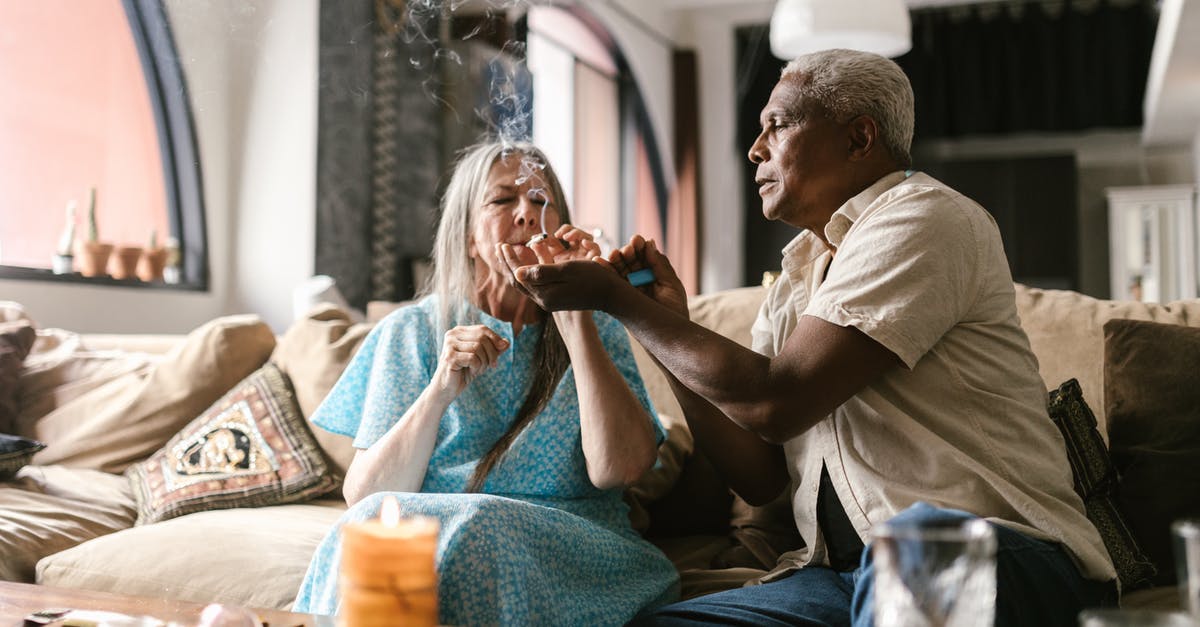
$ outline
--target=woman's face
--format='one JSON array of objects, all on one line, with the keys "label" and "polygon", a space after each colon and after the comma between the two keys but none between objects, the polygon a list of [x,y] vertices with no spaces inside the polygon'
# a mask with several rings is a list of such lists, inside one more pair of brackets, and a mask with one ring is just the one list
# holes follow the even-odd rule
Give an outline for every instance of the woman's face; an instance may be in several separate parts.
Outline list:
[{"label": "woman's face", "polygon": [[518,256],[525,263],[536,263],[536,256],[524,245],[531,237],[544,231],[552,234],[561,224],[558,213],[557,201],[551,197],[540,167],[537,162],[519,153],[511,153],[498,159],[491,168],[485,185],[482,204],[475,209],[474,226],[469,244],[471,257],[484,264],[492,271],[507,274],[508,270],[504,261],[496,256],[495,248],[498,243],[510,243]]}]

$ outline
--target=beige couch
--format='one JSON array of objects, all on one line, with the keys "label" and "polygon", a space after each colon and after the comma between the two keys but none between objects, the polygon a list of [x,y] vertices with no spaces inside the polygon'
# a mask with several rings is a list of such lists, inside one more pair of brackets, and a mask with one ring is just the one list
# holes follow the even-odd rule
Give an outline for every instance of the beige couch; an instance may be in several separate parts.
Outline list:
[{"label": "beige couch", "polygon": [[[324,308],[277,338],[255,317],[225,317],[184,336],[85,336],[43,328],[22,372],[16,394],[18,412],[11,430],[49,444],[13,480],[0,484],[0,579],[205,602],[215,601],[269,608],[289,608],[315,546],[344,508],[336,492],[311,502],[255,508],[218,509],[137,527],[135,499],[121,470],[152,453],[234,384],[271,359],[290,377],[305,416],[314,409],[371,325],[350,323],[341,312]],[[695,451],[666,383],[638,348],[639,365],[670,435],[660,452],[661,463],[628,493],[633,523],[668,553],[681,570],[685,596],[737,585],[768,567],[777,553],[798,543],[784,499],[764,508],[751,508],[731,496],[704,458]],[[1112,318],[1150,320],[1200,328],[1200,300],[1164,305],[1100,301],[1070,292],[1044,291],[1017,286],[1018,307],[1049,389],[1074,376],[1099,420],[1099,434],[1106,435],[1104,322]],[[749,287],[692,299],[692,318],[746,345],[749,341],[749,328],[766,290]],[[315,431],[333,469],[344,469],[352,454],[348,438]],[[1176,605],[1174,588],[1161,587],[1125,595],[1127,605]],[[12,305],[0,309],[0,322],[25,315]]]}]

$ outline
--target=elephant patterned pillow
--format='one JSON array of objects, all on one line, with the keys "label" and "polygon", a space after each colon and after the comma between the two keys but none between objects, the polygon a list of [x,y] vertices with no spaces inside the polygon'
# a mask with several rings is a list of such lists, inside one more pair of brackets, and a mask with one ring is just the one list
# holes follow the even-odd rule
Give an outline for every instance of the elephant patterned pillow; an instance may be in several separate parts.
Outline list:
[{"label": "elephant patterned pillow", "polygon": [[156,522],[198,511],[239,507],[256,507],[308,500],[327,492],[336,485],[321,451],[299,409],[294,392],[286,376],[273,364],[269,363],[245,379],[177,434],[161,449],[144,461],[132,466],[126,471],[138,503],[138,525]]}]

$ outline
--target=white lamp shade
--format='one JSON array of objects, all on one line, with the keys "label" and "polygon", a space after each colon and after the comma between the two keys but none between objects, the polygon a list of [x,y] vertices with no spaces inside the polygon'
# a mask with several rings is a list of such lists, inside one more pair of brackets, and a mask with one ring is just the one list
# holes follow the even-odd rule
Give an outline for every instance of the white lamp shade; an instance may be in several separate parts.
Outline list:
[{"label": "white lamp shade", "polygon": [[790,60],[807,53],[834,48],[844,48],[872,52],[888,57],[897,57],[911,49],[911,24],[907,8],[902,0],[778,0],[770,24],[770,43],[772,54],[781,59]]}]

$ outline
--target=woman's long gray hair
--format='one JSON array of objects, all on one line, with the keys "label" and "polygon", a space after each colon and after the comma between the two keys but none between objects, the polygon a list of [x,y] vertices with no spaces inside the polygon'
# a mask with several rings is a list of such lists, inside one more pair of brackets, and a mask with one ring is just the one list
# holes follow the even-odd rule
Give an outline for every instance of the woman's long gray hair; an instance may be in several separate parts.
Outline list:
[{"label": "woman's long gray hair", "polygon": [[[501,159],[522,159],[518,177],[534,177],[541,180],[562,224],[570,223],[568,205],[559,180],[543,152],[532,144],[524,142],[485,142],[466,149],[460,158],[443,197],[441,217],[435,240],[431,278],[421,295],[436,293],[439,298],[439,320],[442,334],[455,326],[479,323],[476,312],[480,303],[475,303],[475,270],[470,248],[476,212],[482,206],[488,177],[494,164]],[[569,357],[552,317],[547,315],[534,354],[530,388],[514,422],[477,465],[465,490],[479,493],[488,475],[518,436],[548,403],[569,363]]]}]

